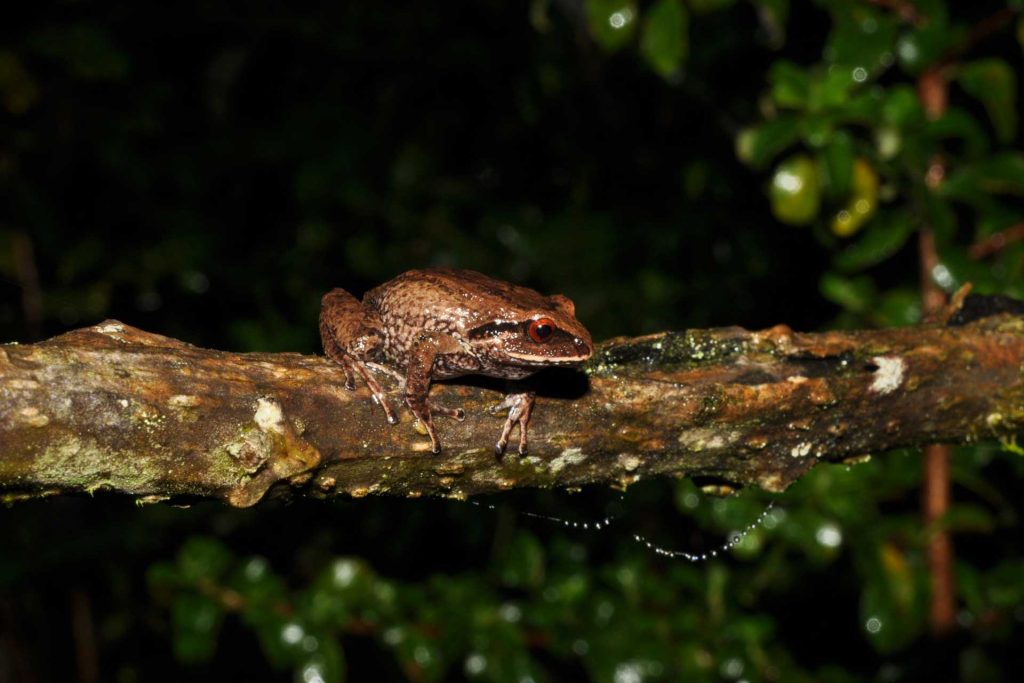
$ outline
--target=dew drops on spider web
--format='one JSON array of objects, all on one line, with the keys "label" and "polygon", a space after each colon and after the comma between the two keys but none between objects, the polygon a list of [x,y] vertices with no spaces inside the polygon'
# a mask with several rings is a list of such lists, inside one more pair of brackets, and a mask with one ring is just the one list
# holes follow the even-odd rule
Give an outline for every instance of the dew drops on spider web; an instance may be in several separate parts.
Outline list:
[{"label": "dew drops on spider web", "polygon": [[787,514],[786,509],[776,506],[763,517],[762,526],[768,530],[772,530],[780,526],[785,521]]}]

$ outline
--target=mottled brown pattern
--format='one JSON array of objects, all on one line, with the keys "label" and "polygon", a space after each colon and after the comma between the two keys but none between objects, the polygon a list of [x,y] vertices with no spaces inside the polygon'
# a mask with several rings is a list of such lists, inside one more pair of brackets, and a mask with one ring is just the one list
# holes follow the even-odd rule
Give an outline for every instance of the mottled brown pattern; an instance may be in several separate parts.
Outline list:
[{"label": "mottled brown pattern", "polygon": [[[381,360],[396,370],[404,371],[406,402],[415,417],[425,425],[435,453],[440,448],[432,420],[432,411],[463,418],[463,411],[432,406],[427,400],[431,380],[478,374],[507,379],[521,379],[547,366],[580,364],[591,356],[592,342],[589,333],[575,318],[573,302],[561,295],[544,296],[530,289],[496,280],[473,271],[446,269],[411,270],[368,292],[361,303],[342,289],[334,290],[323,298],[320,327],[326,355],[344,366],[348,385],[352,389],[355,372],[362,376],[392,422],[395,418],[381,389],[366,368],[365,362]],[[516,394],[496,450],[503,452],[513,422],[520,425],[520,454],[527,452],[526,429],[532,405],[532,393]],[[548,339],[534,341],[527,332],[530,322],[543,318],[550,320],[553,327]]]}]

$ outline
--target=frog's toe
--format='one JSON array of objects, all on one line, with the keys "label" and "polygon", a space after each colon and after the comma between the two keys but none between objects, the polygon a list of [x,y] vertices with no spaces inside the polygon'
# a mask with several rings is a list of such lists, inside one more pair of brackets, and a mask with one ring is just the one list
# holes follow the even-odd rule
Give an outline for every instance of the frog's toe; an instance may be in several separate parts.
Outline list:
[{"label": "frog's toe", "polygon": [[432,414],[442,415],[447,417],[451,417],[461,421],[465,419],[465,412],[463,408],[451,408],[430,404],[429,409]]}]

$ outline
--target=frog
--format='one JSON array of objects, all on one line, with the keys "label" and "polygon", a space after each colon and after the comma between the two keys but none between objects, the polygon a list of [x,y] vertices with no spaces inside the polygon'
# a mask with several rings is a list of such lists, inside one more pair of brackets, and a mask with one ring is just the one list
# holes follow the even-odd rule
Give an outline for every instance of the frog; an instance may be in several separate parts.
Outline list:
[{"label": "frog", "polygon": [[[427,398],[432,381],[475,375],[518,381],[548,367],[579,367],[593,356],[591,333],[576,319],[574,302],[562,294],[545,296],[532,289],[496,279],[475,271],[449,268],[428,268],[409,270],[365,293],[361,301],[345,290],[337,287],[322,297],[319,323],[321,339],[326,356],[343,367],[346,388],[354,391],[356,375],[360,376],[391,425],[399,421],[382,387],[370,370],[380,370],[395,377],[403,388],[406,407],[429,435],[431,452],[440,454],[441,446],[433,420],[434,414],[465,420],[465,410],[435,404]],[[490,412],[497,413],[507,408],[506,420],[493,450],[499,459],[504,455],[513,429],[519,427],[518,455],[528,455],[528,426],[535,402],[535,390],[512,390]]]}]

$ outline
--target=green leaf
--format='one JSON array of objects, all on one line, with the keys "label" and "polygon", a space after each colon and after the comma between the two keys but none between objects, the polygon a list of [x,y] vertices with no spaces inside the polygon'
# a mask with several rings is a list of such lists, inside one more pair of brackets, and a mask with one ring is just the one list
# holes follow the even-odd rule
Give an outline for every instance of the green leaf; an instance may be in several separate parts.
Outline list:
[{"label": "green leaf", "polygon": [[854,160],[854,147],[852,138],[846,130],[840,130],[833,135],[829,143],[825,147],[820,157],[825,176],[827,193],[833,198],[844,198],[850,193],[853,176]]},{"label": "green leaf", "polygon": [[1002,59],[993,58],[979,60],[962,65],[957,74],[957,80],[964,90],[983,104],[996,132],[997,139],[1004,143],[1010,142],[1016,135],[1018,117],[1016,95],[1016,75],[1011,67]]},{"label": "green leaf", "polygon": [[221,576],[226,570],[231,561],[231,556],[227,549],[217,540],[206,537],[195,537],[188,540],[179,551],[178,562],[182,577],[188,581],[215,580]]},{"label": "green leaf", "polygon": [[772,98],[779,107],[801,109],[807,106],[811,82],[810,76],[806,70],[787,60],[779,60],[774,62],[769,70],[768,75]]},{"label": "green leaf", "polygon": [[532,535],[524,531],[519,531],[505,549],[500,562],[499,573],[502,583],[511,587],[524,588],[535,587],[543,584],[545,571],[544,550],[539,541]]},{"label": "green leaf", "polygon": [[981,161],[961,166],[952,172],[940,187],[940,194],[945,197],[983,205],[988,203],[993,195],[1024,196],[1024,155],[1017,153],[1005,153],[992,156]]},{"label": "green leaf", "polygon": [[223,614],[218,605],[210,599],[194,593],[186,593],[177,597],[172,606],[171,615],[174,628],[174,649],[176,657],[181,661],[187,663],[201,663],[209,660],[215,651],[217,643],[217,637],[223,618]]},{"label": "green leaf", "polygon": [[879,11],[864,3],[832,3],[833,28],[824,51],[825,60],[834,64],[830,70],[855,84],[864,83],[890,65],[895,59],[893,54],[899,23],[893,14]]},{"label": "green leaf", "polygon": [[964,110],[957,108],[951,108],[941,117],[932,121],[928,121],[919,129],[922,138],[932,144],[936,144],[949,140],[953,140],[963,144],[964,150],[964,156],[970,159],[981,157],[988,152],[990,145],[989,138],[983,126],[972,116]]},{"label": "green leaf", "polygon": [[885,122],[901,128],[915,125],[923,120],[923,112],[917,95],[913,88],[907,85],[897,85],[889,88],[886,92],[882,109],[882,117]]},{"label": "green leaf", "polygon": [[892,543],[885,543],[878,549],[879,557],[868,567],[866,584],[861,603],[861,623],[867,637],[880,652],[892,652],[904,646],[916,636],[923,623],[921,612],[922,599],[926,592],[926,581],[922,581],[922,570],[913,565],[905,550]]},{"label": "green leaf", "polygon": [[796,117],[788,116],[767,121],[759,126],[741,131],[736,140],[736,152],[739,159],[756,169],[762,169],[780,153],[797,141],[800,135],[800,120]]},{"label": "green leaf", "polygon": [[646,13],[640,46],[641,53],[652,69],[665,79],[669,79],[679,72],[686,58],[689,46],[688,31],[689,15],[681,0],[658,0]]},{"label": "green leaf", "polygon": [[608,52],[614,52],[622,48],[631,38],[635,29],[637,14],[635,3],[629,0],[586,0],[586,14],[591,35],[598,44]]},{"label": "green leaf", "polygon": [[898,38],[896,51],[899,62],[904,71],[912,75],[919,75],[926,68],[935,64],[950,47],[962,39],[963,31],[961,27],[950,27],[948,23],[948,0],[916,0],[914,7],[920,17],[928,17],[926,21],[918,22]]},{"label": "green leaf", "polygon": [[849,245],[836,255],[834,262],[838,269],[849,272],[865,269],[881,263],[900,250],[915,230],[914,225],[907,215],[901,212],[887,215],[884,211],[878,218],[869,224],[860,239]]},{"label": "green leaf", "polygon": [[829,272],[822,276],[819,287],[823,296],[831,301],[852,312],[861,313],[869,310],[876,299],[876,293],[872,278],[865,276],[854,278],[848,278],[832,272]]},{"label": "green leaf", "polygon": [[896,327],[907,326],[919,323],[921,318],[921,304],[919,292],[911,288],[898,288],[885,292],[874,310],[871,322],[880,327]]},{"label": "green leaf", "polygon": [[969,532],[974,533],[991,533],[995,525],[995,521],[990,511],[980,505],[967,503],[958,503],[952,505],[940,520],[941,528],[957,533]]}]

